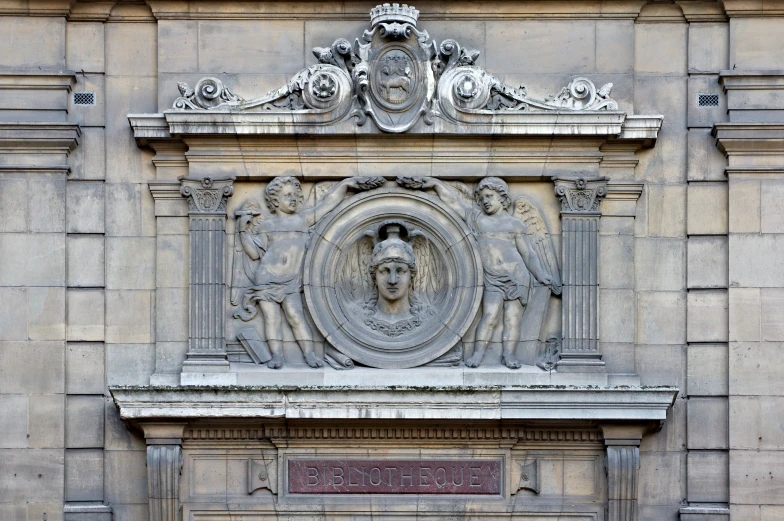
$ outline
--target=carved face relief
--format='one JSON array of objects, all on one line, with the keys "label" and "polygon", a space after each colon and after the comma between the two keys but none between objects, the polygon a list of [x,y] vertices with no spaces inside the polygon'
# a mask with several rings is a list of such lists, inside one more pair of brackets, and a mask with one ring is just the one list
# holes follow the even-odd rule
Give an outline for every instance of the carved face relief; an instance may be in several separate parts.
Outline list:
[{"label": "carved face relief", "polygon": [[299,190],[291,184],[285,184],[280,190],[276,197],[278,202],[277,211],[288,214],[293,214],[297,212],[299,204]]},{"label": "carved face relief", "polygon": [[503,209],[503,200],[500,194],[495,190],[488,188],[484,188],[478,194],[481,205],[486,214],[493,215]]},{"label": "carved face relief", "polygon": [[[411,282],[411,273],[407,264],[400,262],[391,261],[382,263],[377,269],[375,279],[379,295],[379,300],[383,301],[387,304],[396,304],[400,301],[407,300]],[[408,306],[405,305],[406,309],[402,311],[407,311]]]}]

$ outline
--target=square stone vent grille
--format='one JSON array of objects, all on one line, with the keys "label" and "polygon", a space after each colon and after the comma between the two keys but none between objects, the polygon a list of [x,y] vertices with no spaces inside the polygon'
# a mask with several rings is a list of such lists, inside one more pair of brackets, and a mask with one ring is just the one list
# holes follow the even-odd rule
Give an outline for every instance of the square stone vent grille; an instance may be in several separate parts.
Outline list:
[{"label": "square stone vent grille", "polygon": [[718,94],[698,94],[697,102],[699,107],[714,107],[719,106],[719,98]]},{"label": "square stone vent grille", "polygon": [[74,105],[95,105],[96,97],[94,92],[75,92],[73,95],[73,101]]}]

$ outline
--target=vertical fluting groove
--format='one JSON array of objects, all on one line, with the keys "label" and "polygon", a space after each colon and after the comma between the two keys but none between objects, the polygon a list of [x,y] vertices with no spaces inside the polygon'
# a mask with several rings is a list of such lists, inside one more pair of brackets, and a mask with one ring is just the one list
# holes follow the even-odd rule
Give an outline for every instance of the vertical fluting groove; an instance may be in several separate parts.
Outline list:
[{"label": "vertical fluting groove", "polygon": [[639,453],[639,448],[635,446],[608,446],[607,451],[608,475],[608,509],[609,521],[637,521],[637,477]]},{"label": "vertical fluting groove", "polygon": [[150,511],[150,521],[178,521],[179,515],[179,497],[181,448],[176,445],[153,445],[147,447],[148,492]]}]

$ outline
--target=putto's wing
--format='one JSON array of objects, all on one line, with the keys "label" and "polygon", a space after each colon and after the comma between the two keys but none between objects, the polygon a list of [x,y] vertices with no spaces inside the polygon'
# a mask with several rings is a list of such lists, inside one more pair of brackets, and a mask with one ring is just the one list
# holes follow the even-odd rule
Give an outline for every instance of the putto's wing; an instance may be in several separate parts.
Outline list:
[{"label": "putto's wing", "polygon": [[232,260],[231,299],[231,305],[240,306],[246,289],[254,285],[254,279],[259,260],[253,260],[245,251],[241,242],[239,220],[246,215],[252,215],[250,230],[254,236],[259,232],[260,227],[266,217],[266,212],[263,212],[262,207],[257,201],[248,201],[235,212],[235,219],[234,250]]},{"label": "putto's wing", "polygon": [[433,246],[427,238],[420,232],[412,232],[410,241],[414,252],[417,267],[417,271],[414,281],[414,291],[422,297],[427,299],[428,303],[432,305],[436,303],[445,296],[444,289],[446,285],[446,281],[444,280],[445,270],[441,262],[437,256]]},{"label": "putto's wing", "polygon": [[514,200],[512,207],[512,214],[524,224],[529,241],[539,258],[543,268],[547,271],[554,282],[552,289],[553,293],[560,294],[562,286],[561,278],[553,243],[540,212],[531,200],[523,195]]},{"label": "putto's wing", "polygon": [[320,201],[327,192],[338,183],[335,181],[323,181],[314,184],[311,189],[308,195],[306,202],[306,208],[310,208]]},{"label": "putto's wing", "polygon": [[368,300],[372,292],[372,283],[370,279],[369,268],[373,245],[372,235],[365,234],[347,249],[343,255],[343,262],[338,274],[336,287],[347,302],[362,303]]}]

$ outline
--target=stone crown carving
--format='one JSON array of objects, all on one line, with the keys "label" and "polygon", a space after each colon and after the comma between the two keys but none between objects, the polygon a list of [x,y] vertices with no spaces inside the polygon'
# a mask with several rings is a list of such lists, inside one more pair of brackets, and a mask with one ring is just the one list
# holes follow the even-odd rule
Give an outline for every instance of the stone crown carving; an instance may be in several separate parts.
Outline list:
[{"label": "stone crown carving", "polygon": [[312,50],[319,62],[295,74],[285,85],[258,98],[245,100],[216,78],[202,78],[192,90],[184,83],[178,84],[181,95],[174,101],[174,110],[257,111],[321,115],[322,125],[353,117],[360,127],[370,118],[384,132],[405,132],[422,119],[429,126],[437,117],[457,123],[472,121],[474,117],[512,111],[544,112],[551,111],[618,111],[618,105],[610,96],[612,83],[597,88],[588,78],[575,78],[557,94],[538,99],[528,96],[524,86],[514,87],[506,84],[475,64],[480,51],[463,48],[456,40],[448,39],[439,44],[417,26],[418,10],[405,4],[382,4],[371,10],[371,28],[352,43],[345,39],[338,39],[329,47],[317,47]]}]

